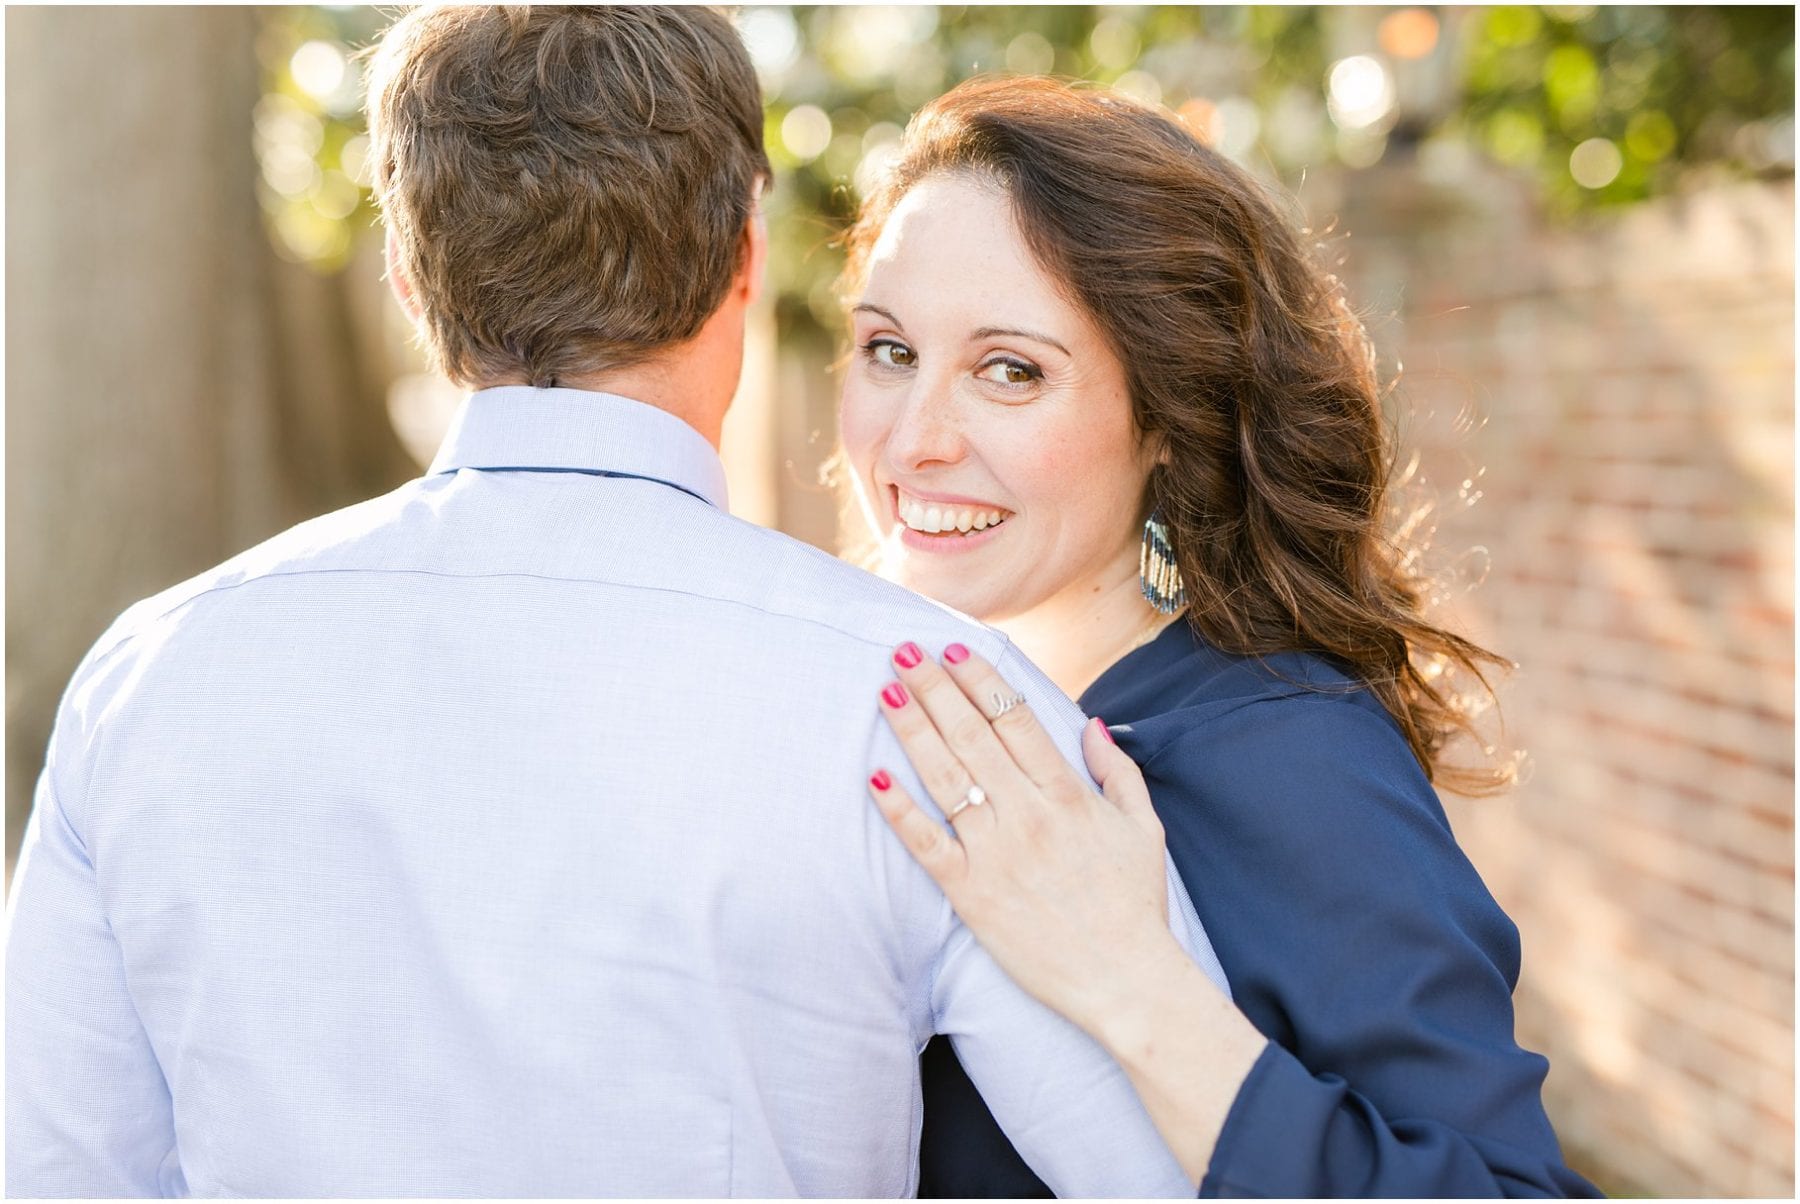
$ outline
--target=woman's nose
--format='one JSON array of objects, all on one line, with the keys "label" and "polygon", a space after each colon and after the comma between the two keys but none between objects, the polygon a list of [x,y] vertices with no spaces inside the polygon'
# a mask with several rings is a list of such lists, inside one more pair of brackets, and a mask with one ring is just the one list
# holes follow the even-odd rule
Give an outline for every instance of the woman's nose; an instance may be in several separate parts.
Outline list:
[{"label": "woman's nose", "polygon": [[955,401],[948,383],[938,385],[920,380],[890,431],[888,441],[888,458],[898,468],[909,471],[937,463],[956,463],[966,454],[966,443],[957,417]]}]

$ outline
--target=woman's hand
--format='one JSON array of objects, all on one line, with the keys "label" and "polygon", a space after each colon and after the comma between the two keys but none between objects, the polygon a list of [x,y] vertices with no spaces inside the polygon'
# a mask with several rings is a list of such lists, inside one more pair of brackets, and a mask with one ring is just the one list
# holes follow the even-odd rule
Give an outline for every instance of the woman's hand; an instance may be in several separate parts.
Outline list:
[{"label": "woman's hand", "polygon": [[[1014,692],[992,667],[958,643],[946,648],[942,667],[909,642],[893,657],[901,685],[882,694],[881,707],[924,785],[956,831],[954,836],[920,809],[892,777],[879,771],[871,778],[871,791],[884,816],[916,859],[943,889],[956,912],[1000,965],[1028,992],[1093,1034],[1145,978],[1187,958],[1168,929],[1164,834],[1136,765],[1115,744],[1101,721],[1091,720],[1081,736],[1085,761],[1104,792],[1098,795],[1067,761],[1023,702],[997,713]],[[967,806],[971,786],[978,786],[986,800]]]},{"label": "woman's hand", "polygon": [[992,957],[1022,988],[1093,1036],[1121,1064],[1168,1145],[1197,1185],[1203,1179],[1232,1102],[1267,1042],[1191,960],[1168,929],[1163,831],[1137,767],[1113,742],[1100,721],[1090,721],[1082,736],[1084,759],[1104,794],[1099,796],[1063,758],[1041,725],[994,670],[959,644],[947,647],[942,668],[909,642],[893,657],[900,680],[882,692],[881,707],[930,794],[955,828],[954,836],[921,810],[885,770],[871,776],[871,792],[888,822]]}]

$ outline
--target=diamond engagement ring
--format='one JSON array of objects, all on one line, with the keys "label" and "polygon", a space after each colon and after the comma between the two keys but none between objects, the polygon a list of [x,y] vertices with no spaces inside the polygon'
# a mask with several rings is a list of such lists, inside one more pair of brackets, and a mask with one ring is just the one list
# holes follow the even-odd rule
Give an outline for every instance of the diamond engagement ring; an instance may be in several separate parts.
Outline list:
[{"label": "diamond engagement ring", "polygon": [[994,708],[993,714],[989,716],[991,720],[997,720],[1012,709],[1025,703],[1023,695],[1014,694],[1009,696],[996,692],[991,695]]},{"label": "diamond engagement ring", "polygon": [[947,818],[953,819],[963,811],[972,807],[979,807],[988,800],[984,790],[978,784],[972,784],[965,795],[948,814]]}]

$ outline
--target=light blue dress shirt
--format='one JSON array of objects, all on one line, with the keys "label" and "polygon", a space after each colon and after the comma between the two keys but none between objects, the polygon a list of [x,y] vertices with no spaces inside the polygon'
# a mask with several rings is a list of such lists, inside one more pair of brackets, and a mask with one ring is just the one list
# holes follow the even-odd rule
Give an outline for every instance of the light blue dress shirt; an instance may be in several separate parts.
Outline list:
[{"label": "light blue dress shirt", "polygon": [[[1191,1195],[1194,1189],[1157,1135],[1122,1072],[1093,1042],[1020,992],[982,951],[881,820],[863,784],[882,765],[924,797],[875,705],[896,644],[965,642],[999,665],[1078,763],[1079,712],[997,634],[776,533],[730,518],[716,452],[681,420],[626,398],[561,389],[498,388],[468,398],[429,474],[390,494],[307,523],[126,611],[83,661],[61,705],[7,916],[7,1191],[13,1196],[890,1196],[912,1194],[921,1114],[916,1055],[932,1032],[948,1033],[1010,1138],[1062,1195]],[[1182,941],[1215,978],[1218,965],[1171,868],[1171,912]]]}]

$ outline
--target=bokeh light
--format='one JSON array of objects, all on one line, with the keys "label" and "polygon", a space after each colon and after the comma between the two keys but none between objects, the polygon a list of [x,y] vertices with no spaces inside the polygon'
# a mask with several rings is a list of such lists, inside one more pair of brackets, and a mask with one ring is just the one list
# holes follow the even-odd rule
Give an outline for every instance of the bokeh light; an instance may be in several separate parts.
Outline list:
[{"label": "bokeh light", "polygon": [[1541,34],[1544,19],[1534,7],[1522,5],[1501,5],[1490,9],[1487,14],[1486,29],[1487,36],[1496,47],[1507,48],[1529,44]]},{"label": "bokeh light", "polygon": [[1089,46],[1096,62],[1101,68],[1111,71],[1122,71],[1137,61],[1142,46],[1139,34],[1130,21],[1119,15],[1109,15],[1097,22],[1089,37]]},{"label": "bokeh light", "polygon": [[1361,169],[1371,167],[1383,157],[1387,147],[1387,138],[1385,134],[1367,127],[1340,129],[1334,138],[1334,150],[1339,161],[1352,168]]},{"label": "bokeh light", "polygon": [[278,95],[263,97],[253,114],[255,147],[264,183],[282,197],[292,199],[304,197],[317,185],[321,173],[315,158],[324,141],[324,126],[318,117],[290,98]]},{"label": "bokeh light", "polygon": [[765,88],[771,88],[798,58],[800,49],[800,32],[791,12],[786,7],[759,7],[743,10],[739,22],[739,30]]},{"label": "bokeh light", "polygon": [[342,49],[331,42],[316,40],[303,43],[292,55],[289,66],[296,85],[316,99],[325,100],[331,97],[345,80],[348,64]]},{"label": "bokeh light", "polygon": [[1004,58],[1006,68],[1013,73],[1028,75],[1048,74],[1054,69],[1056,53],[1055,48],[1045,36],[1035,31],[1026,31],[1013,39],[1007,46]]},{"label": "bokeh light", "polygon": [[826,61],[840,77],[870,87],[893,77],[906,59],[909,48],[930,38],[937,28],[938,14],[936,6],[882,6],[853,6],[816,10],[815,15],[821,18],[824,34],[820,45]]},{"label": "bokeh light", "polygon": [[1177,116],[1188,128],[1196,139],[1209,146],[1216,146],[1223,131],[1224,122],[1218,106],[1210,100],[1203,97],[1193,97],[1182,103],[1177,110]]},{"label": "bokeh light", "polygon": [[884,176],[900,154],[900,142],[894,137],[866,147],[858,162],[853,175],[853,182],[859,196],[866,196],[875,191]]},{"label": "bokeh light", "polygon": [[1397,59],[1411,60],[1424,58],[1435,49],[1439,36],[1439,23],[1437,17],[1429,11],[1421,8],[1407,8],[1392,12],[1383,18],[1377,30],[1377,37],[1382,50]]},{"label": "bokeh light", "polygon": [[347,139],[340,152],[339,160],[341,170],[361,187],[369,187],[372,182],[369,171],[368,154],[370,144],[367,134],[358,134]]},{"label": "bokeh light", "polygon": [[332,221],[341,221],[351,215],[357,208],[361,199],[361,190],[355,180],[343,172],[333,170],[322,172],[309,198],[313,208],[320,216]]},{"label": "bokeh light", "polygon": [[1584,188],[1597,189],[1605,187],[1617,178],[1623,166],[1623,157],[1619,149],[1611,140],[1604,138],[1590,138],[1577,145],[1570,156],[1569,171],[1574,180]]},{"label": "bokeh light", "polygon": [[1242,96],[1230,96],[1221,100],[1218,105],[1219,132],[1216,149],[1235,160],[1244,161],[1257,146],[1262,124],[1260,112],[1255,103]]},{"label": "bokeh light", "polygon": [[830,117],[815,105],[799,105],[789,112],[782,122],[780,129],[783,144],[797,161],[806,162],[816,158],[826,150],[832,139],[833,129]]},{"label": "bokeh light", "polygon": [[1152,74],[1142,70],[1132,70],[1120,75],[1112,84],[1116,90],[1152,106],[1161,104],[1163,95],[1162,83]]},{"label": "bokeh light", "polygon": [[1374,126],[1392,113],[1396,98],[1393,78],[1382,62],[1373,56],[1358,55],[1343,59],[1332,66],[1328,76],[1328,108],[1334,122],[1342,129],[1358,130]]},{"label": "bokeh light", "polygon": [[1593,55],[1587,48],[1576,45],[1562,45],[1552,50],[1545,63],[1544,76],[1545,91],[1552,109],[1565,127],[1577,127],[1591,118],[1597,106],[1599,95],[1600,74]]},{"label": "bokeh light", "polygon": [[862,137],[862,145],[865,153],[873,152],[878,147],[898,142],[904,134],[902,126],[892,122],[878,122],[871,125]]},{"label": "bokeh light", "polygon": [[1545,140],[1544,126],[1535,114],[1517,109],[1503,109],[1491,118],[1486,128],[1486,142],[1490,151],[1500,162],[1523,167],[1536,162],[1543,151]]}]

